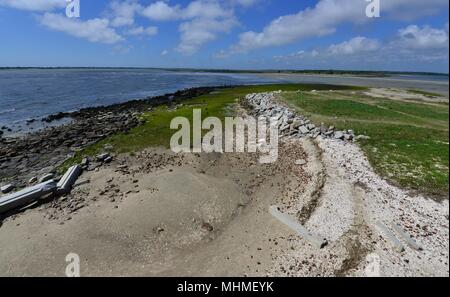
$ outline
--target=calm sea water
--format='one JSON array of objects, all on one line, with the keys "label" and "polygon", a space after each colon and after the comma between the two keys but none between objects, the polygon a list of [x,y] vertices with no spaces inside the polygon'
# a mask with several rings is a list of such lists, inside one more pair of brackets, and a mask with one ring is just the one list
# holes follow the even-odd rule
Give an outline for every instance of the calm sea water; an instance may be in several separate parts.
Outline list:
[{"label": "calm sea water", "polygon": [[290,76],[239,74],[201,73],[175,72],[146,69],[33,69],[29,70],[0,70],[0,126],[7,126],[17,130],[25,129],[27,119],[39,119],[47,115],[63,111],[73,111],[82,108],[116,103],[174,92],[181,89],[204,86],[208,86],[294,82],[320,83],[360,85],[387,87],[397,86],[402,87],[418,87],[421,81],[424,89],[448,92],[448,77],[416,76],[399,76],[385,79],[327,77],[298,75]]},{"label": "calm sea water", "polygon": [[55,70],[33,69],[31,70],[0,70],[0,125],[14,126],[33,118],[41,118],[47,115],[63,111],[72,111],[87,107],[113,104],[146,97],[160,95],[191,87],[267,83],[275,80],[248,75],[222,74],[187,73],[134,69],[130,70],[122,69],[95,70],[83,69],[65,69]]}]

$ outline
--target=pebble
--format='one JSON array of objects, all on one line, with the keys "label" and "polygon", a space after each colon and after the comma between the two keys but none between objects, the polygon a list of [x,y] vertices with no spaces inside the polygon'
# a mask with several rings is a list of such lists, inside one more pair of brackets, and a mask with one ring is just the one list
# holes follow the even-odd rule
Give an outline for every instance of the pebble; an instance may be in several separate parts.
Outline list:
[{"label": "pebble", "polygon": [[8,185],[5,185],[1,187],[0,186],[0,191],[4,194],[6,194],[10,192],[14,189],[14,185],[10,184],[6,184]]},{"label": "pebble", "polygon": [[39,179],[39,183],[41,183],[51,180],[54,176],[54,174],[50,173],[44,175]]}]

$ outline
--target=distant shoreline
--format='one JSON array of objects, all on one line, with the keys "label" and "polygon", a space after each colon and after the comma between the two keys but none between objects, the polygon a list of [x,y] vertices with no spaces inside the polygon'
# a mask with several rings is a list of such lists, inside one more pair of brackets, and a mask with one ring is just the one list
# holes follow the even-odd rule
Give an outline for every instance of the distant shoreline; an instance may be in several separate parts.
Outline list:
[{"label": "distant shoreline", "polygon": [[295,70],[285,69],[281,70],[271,69],[260,70],[242,69],[209,69],[187,68],[163,68],[141,67],[0,67],[0,70],[30,70],[34,69],[43,70],[69,70],[73,69],[88,70],[110,70],[114,69],[123,70],[129,69],[136,70],[151,70],[160,71],[183,72],[212,73],[225,73],[248,74],[300,74],[323,75],[331,75],[335,76],[346,75],[352,75],[364,77],[364,76],[371,77],[388,77],[392,75],[408,75],[441,76],[449,76],[449,73],[425,72],[403,71],[386,71],[382,70],[378,71],[352,70],[329,69],[317,70],[311,70],[307,69],[301,70]]}]

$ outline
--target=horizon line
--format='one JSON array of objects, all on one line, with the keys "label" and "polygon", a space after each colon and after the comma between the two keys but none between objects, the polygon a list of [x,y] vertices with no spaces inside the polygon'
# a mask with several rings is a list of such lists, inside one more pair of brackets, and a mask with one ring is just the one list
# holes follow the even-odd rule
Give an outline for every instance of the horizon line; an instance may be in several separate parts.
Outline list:
[{"label": "horizon line", "polygon": [[250,73],[253,72],[258,73],[291,72],[322,72],[361,73],[375,73],[398,74],[415,74],[438,75],[449,75],[449,73],[441,72],[417,71],[389,70],[355,70],[335,69],[331,68],[327,69],[269,69],[271,68],[263,69],[247,69],[225,68],[212,68],[178,67],[145,67],[123,66],[0,66],[0,70],[11,69],[140,69],[163,70],[173,71],[188,70],[193,71],[216,72],[246,72]]}]

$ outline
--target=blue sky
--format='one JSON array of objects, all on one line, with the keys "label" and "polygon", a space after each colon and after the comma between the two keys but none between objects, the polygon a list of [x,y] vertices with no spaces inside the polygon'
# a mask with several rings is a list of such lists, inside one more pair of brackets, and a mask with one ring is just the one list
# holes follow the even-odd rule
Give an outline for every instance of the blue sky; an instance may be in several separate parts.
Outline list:
[{"label": "blue sky", "polygon": [[[388,70],[448,72],[448,6],[449,0],[209,0],[119,0],[115,1],[99,0],[80,0],[80,18],[69,18],[66,14],[66,0],[0,0],[0,66],[52,66],[175,67],[255,69],[333,69]],[[366,14],[366,6],[380,2],[380,18],[369,18]]]}]

